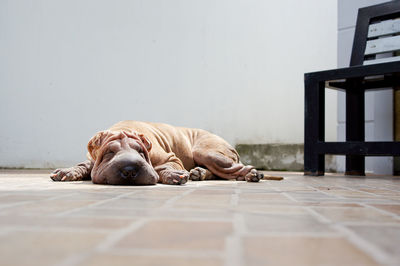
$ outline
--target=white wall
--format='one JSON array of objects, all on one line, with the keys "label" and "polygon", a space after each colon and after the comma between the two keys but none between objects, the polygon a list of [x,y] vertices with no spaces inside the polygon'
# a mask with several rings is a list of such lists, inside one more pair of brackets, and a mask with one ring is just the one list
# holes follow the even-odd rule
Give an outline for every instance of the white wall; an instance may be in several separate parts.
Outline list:
[{"label": "white wall", "polygon": [[[68,165],[84,159],[86,142],[95,132],[105,128],[117,121],[127,119],[164,122],[183,126],[203,128],[219,134],[232,143],[303,143],[304,103],[303,72],[336,67],[337,7],[335,0],[321,1],[209,0],[196,1],[192,0],[64,0],[1,0],[0,7],[0,167],[50,167]],[[336,138],[336,97],[329,94],[327,138]]]},{"label": "white wall", "polygon": [[[366,141],[393,141],[393,100],[392,96],[393,92],[390,90],[383,90],[381,91],[370,91],[366,93],[365,102],[365,137]],[[338,0],[338,67],[345,67],[349,66],[352,47],[354,37],[357,14],[359,8],[387,2],[389,0]],[[365,164],[366,172],[378,174],[393,174],[393,157],[366,157]],[[338,95],[338,125],[337,129],[338,133],[338,141],[345,141],[345,93],[341,91]],[[338,156],[337,163],[337,169],[341,172],[345,172],[345,156]]]}]

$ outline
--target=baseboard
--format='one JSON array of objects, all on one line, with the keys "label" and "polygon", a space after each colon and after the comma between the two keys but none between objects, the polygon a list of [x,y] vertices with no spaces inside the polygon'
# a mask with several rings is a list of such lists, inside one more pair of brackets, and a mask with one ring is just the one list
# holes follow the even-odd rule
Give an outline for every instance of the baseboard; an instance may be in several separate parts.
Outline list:
[{"label": "baseboard", "polygon": [[[304,171],[304,144],[237,144],[236,148],[243,163],[252,165],[259,169],[267,170],[290,171]],[[336,158],[330,155],[326,155],[325,158],[326,172],[336,172],[337,167],[336,164]]]}]

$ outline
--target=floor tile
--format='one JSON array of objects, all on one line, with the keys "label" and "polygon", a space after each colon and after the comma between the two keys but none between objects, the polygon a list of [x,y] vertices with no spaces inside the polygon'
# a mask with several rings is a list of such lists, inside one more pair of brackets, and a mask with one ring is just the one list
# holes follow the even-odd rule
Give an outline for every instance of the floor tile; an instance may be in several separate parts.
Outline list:
[{"label": "floor tile", "polygon": [[386,211],[400,216],[400,204],[392,205],[394,204],[370,204],[373,206],[379,209],[385,210]]},{"label": "floor tile", "polygon": [[284,233],[293,232],[333,232],[333,229],[327,225],[320,222],[315,218],[309,214],[299,214],[295,213],[279,214],[268,214],[266,215],[258,213],[256,214],[245,214],[245,220],[247,227],[250,232],[286,232]]},{"label": "floor tile", "polygon": [[350,226],[349,228],[362,238],[377,247],[384,252],[385,252],[388,257],[390,257],[393,263],[400,262],[400,226]]},{"label": "floor tile", "polygon": [[118,243],[117,242],[116,247],[133,248],[173,249],[184,250],[198,249],[213,250],[223,250],[226,236],[232,233],[232,224],[225,222],[195,222],[169,221],[166,220],[162,221],[153,221],[146,224],[135,232],[128,235]]},{"label": "floor tile", "polygon": [[400,221],[388,215],[371,208],[344,208],[334,207],[330,208],[318,207],[313,207],[314,210],[323,216],[334,222],[357,222],[364,223],[368,222],[385,223],[400,223]]},{"label": "floor tile", "polygon": [[211,181],[189,182],[182,186],[159,185],[153,186],[119,186],[93,185],[91,181],[69,182],[54,182],[49,179],[49,171],[23,170],[0,170],[0,265],[192,265],[261,265],[377,265],[375,260],[387,266],[400,265],[400,218],[400,179],[375,177],[351,178],[338,174],[328,174],[323,177],[308,177],[300,173],[283,172],[266,174],[285,176],[282,181],[263,180],[257,184],[240,181]]},{"label": "floor tile", "polygon": [[54,265],[62,261],[68,257],[77,253],[78,252],[83,252],[95,246],[100,241],[104,239],[105,235],[94,233],[87,233],[79,232],[75,233],[71,232],[40,232],[16,231],[0,237],[0,265]]},{"label": "floor tile", "polygon": [[351,244],[346,240],[342,238],[297,237],[246,237],[243,241],[244,248],[245,264],[249,266],[268,265],[302,265],[306,266],[321,265],[331,266],[341,265],[356,266],[379,265],[369,256]]},{"label": "floor tile", "polygon": [[130,266],[134,265],[143,266],[141,265],[150,266],[189,266],[220,266],[224,265],[222,259],[202,258],[190,258],[158,256],[156,255],[152,256],[114,255],[97,255],[88,259],[80,264],[80,266],[108,266],[112,265],[125,266],[123,265]]}]

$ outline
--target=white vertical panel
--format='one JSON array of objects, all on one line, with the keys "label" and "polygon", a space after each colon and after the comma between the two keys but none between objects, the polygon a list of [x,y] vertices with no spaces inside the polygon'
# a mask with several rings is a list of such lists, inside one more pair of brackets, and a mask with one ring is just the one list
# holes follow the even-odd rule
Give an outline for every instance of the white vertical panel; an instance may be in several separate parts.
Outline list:
[{"label": "white vertical panel", "polygon": [[338,0],[338,30],[340,30],[355,26],[357,13],[359,8],[377,4],[388,2],[388,0]]},{"label": "white vertical panel", "polygon": [[[343,62],[347,62],[350,54],[351,54],[352,44],[347,41],[350,37],[342,38],[347,30],[355,27],[358,8],[386,2],[388,0],[338,0],[338,41],[339,39],[338,48],[338,67],[344,67]],[[391,104],[390,100],[386,98],[375,98],[371,99],[367,99],[366,106],[366,115],[368,119],[377,117],[377,111]],[[367,169],[377,173],[387,173],[382,171],[382,168],[390,169],[390,167],[386,167],[390,164],[390,158],[385,157],[376,159],[375,157],[373,158],[367,158]],[[343,120],[340,119],[345,115],[341,114],[339,110],[343,110],[345,103],[345,97],[338,95],[338,124],[337,128],[338,134],[338,140],[344,140],[345,125]],[[380,130],[387,132],[391,131],[387,124],[379,125],[379,129],[377,127],[374,120],[370,120],[366,125],[366,135],[371,140],[376,138],[376,130]],[[344,156],[338,156],[337,160],[338,170],[340,171],[344,171]],[[389,123],[391,120],[391,116],[386,117],[380,117],[385,123]]]}]

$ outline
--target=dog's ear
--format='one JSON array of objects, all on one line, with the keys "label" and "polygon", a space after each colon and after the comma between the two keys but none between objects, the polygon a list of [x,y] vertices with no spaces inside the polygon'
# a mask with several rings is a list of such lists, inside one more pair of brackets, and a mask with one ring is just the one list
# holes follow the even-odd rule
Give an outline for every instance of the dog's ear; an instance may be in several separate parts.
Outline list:
[{"label": "dog's ear", "polygon": [[98,154],[97,153],[102,145],[105,139],[112,134],[112,132],[108,130],[104,130],[106,131],[100,131],[89,140],[87,147],[90,157],[94,160],[96,160]]},{"label": "dog's ear", "polygon": [[141,140],[148,152],[150,152],[150,151],[152,148],[152,144],[150,140],[143,134],[139,133],[138,136],[139,136]]}]

